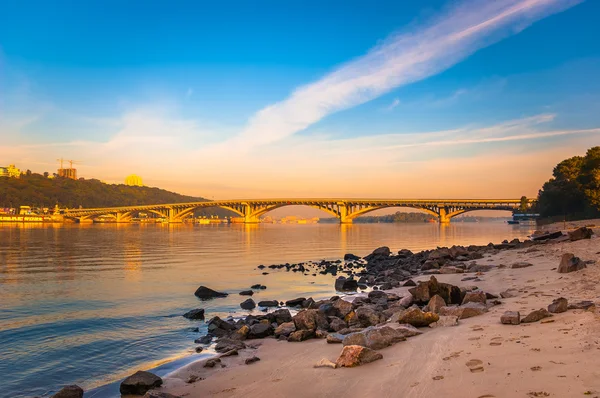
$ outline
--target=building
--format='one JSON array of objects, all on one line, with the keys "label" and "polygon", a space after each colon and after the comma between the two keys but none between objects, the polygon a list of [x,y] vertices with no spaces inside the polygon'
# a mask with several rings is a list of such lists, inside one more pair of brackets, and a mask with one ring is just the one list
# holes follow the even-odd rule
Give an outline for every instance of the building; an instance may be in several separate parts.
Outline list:
[{"label": "building", "polygon": [[0,177],[2,177],[19,178],[21,174],[21,171],[13,165],[9,165],[8,167],[0,167]]},{"label": "building", "polygon": [[77,170],[74,168],[61,168],[59,169],[58,170],[58,176],[61,177],[68,178],[76,180],[77,178]]},{"label": "building", "polygon": [[132,186],[143,186],[142,179],[141,177],[134,174],[127,176],[125,180],[125,185]]}]

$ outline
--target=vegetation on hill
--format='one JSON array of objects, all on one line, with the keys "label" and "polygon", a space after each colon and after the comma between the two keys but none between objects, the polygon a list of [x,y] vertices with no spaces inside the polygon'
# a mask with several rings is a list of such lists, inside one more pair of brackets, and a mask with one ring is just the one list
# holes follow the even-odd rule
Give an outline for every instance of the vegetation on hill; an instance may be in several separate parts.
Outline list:
[{"label": "vegetation on hill", "polygon": [[[17,178],[0,177],[0,208],[14,208],[23,205],[42,208],[52,208],[57,204],[61,207],[78,208],[111,207],[133,205],[172,203],[208,201],[203,198],[182,195],[157,188],[130,186],[122,184],[107,184],[95,179],[82,179],[74,180],[60,177],[48,178],[40,174],[28,172]],[[197,215],[205,215],[234,216],[232,212],[218,208],[197,210]]]},{"label": "vegetation on hill", "polygon": [[553,177],[544,184],[538,195],[538,210],[543,217],[564,216],[572,219],[579,218],[592,218],[600,216],[600,145],[588,150],[585,156],[576,156],[562,161],[553,169]]}]

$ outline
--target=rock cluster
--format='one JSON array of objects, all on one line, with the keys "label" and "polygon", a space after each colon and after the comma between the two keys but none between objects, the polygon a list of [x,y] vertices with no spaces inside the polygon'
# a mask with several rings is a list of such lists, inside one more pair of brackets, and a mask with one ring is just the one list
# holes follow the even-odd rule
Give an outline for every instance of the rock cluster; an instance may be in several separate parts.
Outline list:
[{"label": "rock cluster", "polygon": [[123,395],[131,394],[129,395],[144,395],[145,393],[153,388],[162,386],[163,381],[161,378],[152,373],[144,371],[139,371],[134,374],[126,378],[120,385],[120,393]]}]

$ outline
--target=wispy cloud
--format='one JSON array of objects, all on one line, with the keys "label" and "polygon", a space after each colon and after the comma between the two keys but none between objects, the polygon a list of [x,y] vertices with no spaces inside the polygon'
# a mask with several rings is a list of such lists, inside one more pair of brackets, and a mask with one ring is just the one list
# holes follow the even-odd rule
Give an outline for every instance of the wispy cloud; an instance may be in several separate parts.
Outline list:
[{"label": "wispy cloud", "polygon": [[230,148],[245,149],[274,142],[303,130],[332,113],[360,105],[396,88],[434,75],[461,61],[471,54],[512,34],[517,33],[536,21],[554,13],[561,11],[581,2],[583,0],[467,0],[452,8],[436,19],[407,33],[394,34],[365,55],[346,64],[315,82],[297,89],[287,99],[266,107],[253,116],[244,130],[226,144]]},{"label": "wispy cloud", "polygon": [[400,100],[398,98],[394,98],[394,99],[391,104],[386,107],[385,106],[385,110],[390,111],[397,107],[400,103]]}]

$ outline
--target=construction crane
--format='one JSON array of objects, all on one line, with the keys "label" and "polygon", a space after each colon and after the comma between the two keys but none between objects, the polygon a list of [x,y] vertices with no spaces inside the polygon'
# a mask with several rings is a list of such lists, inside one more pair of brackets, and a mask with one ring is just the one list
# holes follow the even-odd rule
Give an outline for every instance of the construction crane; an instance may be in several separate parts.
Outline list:
[{"label": "construction crane", "polygon": [[79,164],[80,162],[79,160],[73,161],[75,160],[68,160],[69,164],[70,162],[70,166],[71,170],[73,168],[73,164]]},{"label": "construction crane", "polygon": [[[81,162],[78,160],[66,160],[70,165],[70,169],[74,168],[73,167],[73,164],[78,164]],[[62,158],[56,160],[59,162],[60,162],[60,169],[63,169],[63,163],[66,161]]]},{"label": "construction crane", "polygon": [[60,162],[60,169],[63,169],[63,158],[58,159],[56,160]]}]

